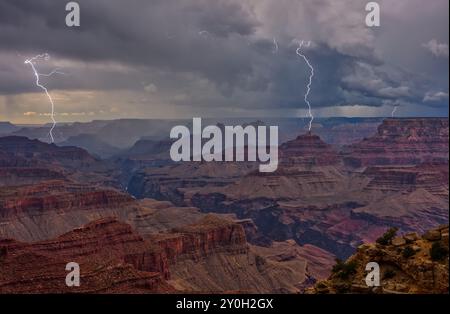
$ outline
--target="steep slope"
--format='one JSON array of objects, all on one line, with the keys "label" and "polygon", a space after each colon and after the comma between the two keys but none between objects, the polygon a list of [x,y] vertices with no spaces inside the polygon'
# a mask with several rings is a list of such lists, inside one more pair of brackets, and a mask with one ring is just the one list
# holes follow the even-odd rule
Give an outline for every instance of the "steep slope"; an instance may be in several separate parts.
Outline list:
[{"label": "steep slope", "polygon": [[[113,293],[198,292],[212,292],[235,291],[257,293],[301,292],[300,287],[307,277],[307,261],[296,256],[287,261],[273,261],[257,253],[255,248],[247,244],[243,227],[239,224],[213,215],[206,215],[195,223],[157,233],[141,235],[134,231],[130,225],[120,222],[115,218],[102,218],[53,239],[27,244],[8,239],[0,239],[0,293]],[[69,288],[65,284],[66,274],[65,267],[70,261],[80,264],[81,286]]]},{"label": "steep slope", "polygon": [[[76,292],[81,293],[148,292],[169,292],[175,290],[164,281],[168,276],[168,268],[162,252],[156,246],[152,246],[147,243],[127,225],[112,219],[103,219],[92,223],[63,235],[55,239],[31,244],[22,243],[11,240],[0,240],[0,251],[4,252],[0,260],[0,293],[63,293]],[[75,262],[80,264],[80,287],[68,287],[65,282],[66,275],[69,273],[65,271],[66,263]]]},{"label": "steep slope", "polygon": [[[448,277],[449,273],[448,243],[449,232],[448,225],[428,231],[420,237],[416,233],[411,233],[391,239],[388,244],[365,244],[360,246],[355,254],[345,262],[335,267],[333,273],[328,280],[317,283],[314,288],[309,289],[309,293],[392,293],[396,294],[407,293],[448,293],[449,283]],[[368,287],[365,283],[366,274],[365,267],[370,262],[377,262],[380,268],[380,287]]]},{"label": "steep slope", "polygon": [[449,129],[448,118],[396,118],[394,119],[385,119],[379,127],[377,134],[358,143],[349,146],[344,150],[343,155],[344,162],[348,165],[354,167],[361,167],[371,165],[399,165],[418,164],[426,162],[441,161],[448,162],[449,156],[448,144],[449,140]]}]

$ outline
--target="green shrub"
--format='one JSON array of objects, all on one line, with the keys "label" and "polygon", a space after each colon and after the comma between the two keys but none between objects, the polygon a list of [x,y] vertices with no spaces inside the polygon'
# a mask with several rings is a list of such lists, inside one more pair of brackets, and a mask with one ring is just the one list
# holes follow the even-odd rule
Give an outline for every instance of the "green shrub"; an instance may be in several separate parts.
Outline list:
[{"label": "green shrub", "polygon": [[411,246],[407,246],[403,249],[402,254],[402,256],[405,258],[409,258],[415,255],[416,253],[412,248]]},{"label": "green shrub", "polygon": [[357,266],[358,266],[356,261],[343,262],[342,260],[338,259],[336,259],[336,264],[333,266],[332,271],[333,274],[336,274],[336,276],[342,279],[346,279],[351,275],[355,274]]},{"label": "green shrub", "polygon": [[391,227],[388,231],[384,233],[381,237],[376,240],[377,243],[382,245],[386,245],[390,244],[391,240],[395,237],[398,230],[399,229],[395,227]]},{"label": "green shrub", "polygon": [[448,254],[448,248],[444,246],[441,242],[434,242],[430,250],[430,255],[432,260],[435,261],[439,261],[445,258]]}]

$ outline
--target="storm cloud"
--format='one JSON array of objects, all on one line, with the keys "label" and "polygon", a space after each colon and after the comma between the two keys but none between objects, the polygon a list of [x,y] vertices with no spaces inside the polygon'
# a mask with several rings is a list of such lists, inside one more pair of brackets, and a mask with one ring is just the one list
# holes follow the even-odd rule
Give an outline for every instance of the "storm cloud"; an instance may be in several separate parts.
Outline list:
[{"label": "storm cloud", "polygon": [[[126,112],[138,117],[158,116],[158,112],[183,114],[187,116],[203,113],[210,115],[263,113],[270,115],[282,114],[284,110],[304,109],[303,95],[309,71],[302,59],[295,54],[296,40],[310,40],[313,44],[305,50],[316,70],[310,98],[314,109],[325,108],[333,114],[333,107],[344,106],[388,107],[401,106],[398,114],[413,115],[423,113],[416,108],[431,108],[439,114],[448,115],[448,0],[436,0],[424,7],[419,0],[381,1],[381,28],[370,28],[365,25],[365,1],[357,0],[336,1],[328,0],[129,0],[79,0],[81,11],[81,27],[69,29],[65,24],[65,0],[0,0],[0,99],[0,120],[22,116],[30,118],[29,112],[47,112],[45,101],[39,106],[26,95],[37,93],[30,70],[23,61],[31,56],[45,52],[51,54],[51,59],[37,64],[43,73],[58,66],[67,74],[57,78],[49,78],[45,81],[53,92],[66,95],[60,112],[90,112],[89,119],[103,117],[106,110],[113,118],[115,113]],[[75,95],[92,95],[88,98],[75,98]],[[274,38],[279,49],[274,50]]]}]

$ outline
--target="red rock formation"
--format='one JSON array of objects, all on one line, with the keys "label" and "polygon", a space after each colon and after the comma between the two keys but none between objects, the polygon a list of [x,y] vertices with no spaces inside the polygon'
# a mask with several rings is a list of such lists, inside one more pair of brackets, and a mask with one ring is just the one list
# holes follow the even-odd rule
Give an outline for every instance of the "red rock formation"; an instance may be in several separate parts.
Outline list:
[{"label": "red rock formation", "polygon": [[[4,253],[0,260],[0,293],[57,293],[72,292],[95,293],[120,292],[158,292],[175,290],[164,281],[169,277],[167,261],[163,253],[157,246],[153,246],[132,230],[129,225],[121,223],[114,219],[102,219],[63,235],[53,240],[37,242],[32,244],[20,243],[13,240],[0,240],[0,251]],[[65,278],[67,274],[65,267],[68,262],[75,262],[80,265],[81,283],[80,287],[66,287]]]},{"label": "red rock formation", "polygon": [[[449,284],[448,277],[449,273],[448,240],[449,229],[447,224],[428,231],[421,237],[414,233],[396,237],[384,243],[370,243],[359,246],[355,254],[339,267],[335,267],[332,274],[327,280],[317,283],[314,288],[308,290],[308,293],[351,293],[356,294],[360,293],[411,294],[448,294]],[[380,286],[370,287],[364,283],[367,274],[366,265],[370,262],[375,262],[379,265],[380,273]],[[439,255],[432,247],[439,247]]]},{"label": "red rock formation", "polygon": [[15,217],[23,215],[29,215],[35,212],[56,211],[65,212],[73,210],[82,210],[118,207],[132,202],[133,198],[128,195],[112,189],[93,188],[89,186],[61,181],[49,181],[42,182],[38,185],[23,186],[17,187],[9,187],[0,199],[0,216],[4,218],[7,217]]},{"label": "red rock formation", "polygon": [[178,228],[173,229],[171,233],[167,234],[157,234],[149,235],[148,238],[152,243],[158,243],[165,253],[171,263],[175,263],[180,256],[186,257],[186,255],[194,259],[198,259],[218,251],[241,252],[245,253],[248,249],[244,230],[242,226],[232,221],[222,219],[214,215],[207,215],[199,221],[194,224]]},{"label": "red rock formation", "polygon": [[[304,260],[291,261],[287,264],[271,262],[249,250],[243,228],[240,224],[211,215],[207,215],[197,223],[162,233],[145,235],[144,239],[128,225],[110,217],[95,221],[53,239],[29,244],[7,239],[0,239],[0,293],[136,293],[177,292],[168,282],[185,291],[212,292],[229,290],[255,292],[285,291],[298,292],[294,285],[305,277],[304,271],[293,273],[292,267],[299,263],[304,266]],[[81,286],[68,288],[65,284],[66,274],[65,267],[68,262],[75,262],[80,265],[81,277]],[[185,266],[189,265],[187,274]]]},{"label": "red rock formation", "polygon": [[422,188],[433,194],[445,197],[448,196],[448,186],[449,176],[448,163],[427,163],[414,166],[372,166],[367,168],[363,173],[372,179],[369,184],[365,189],[368,190],[375,190],[389,192],[393,192],[405,190],[414,190]]},{"label": "red rock formation", "polygon": [[339,163],[340,159],[337,153],[333,150],[331,146],[322,141],[320,137],[309,132],[299,136],[295,139],[282,144],[280,147],[280,159],[283,164],[308,165],[320,166],[329,165],[335,165]]},{"label": "red rock formation", "polygon": [[[117,187],[120,186],[114,176],[114,170],[111,164],[97,159],[92,156],[86,151],[77,147],[59,147],[53,144],[49,144],[19,136],[9,136],[7,137],[0,137],[0,171],[7,174],[6,176],[0,176],[0,185],[21,185],[39,182],[45,179],[56,179],[64,178],[79,182],[100,184]],[[40,177],[31,175],[34,173],[47,175],[50,177]],[[43,173],[43,169],[48,169],[48,174]],[[28,172],[31,176],[30,177],[23,174]]]},{"label": "red rock formation", "polygon": [[449,129],[448,118],[409,118],[407,119],[399,118],[397,119],[385,119],[378,129],[378,134],[372,137],[365,139],[358,143],[347,147],[344,151],[343,156],[344,162],[348,165],[355,167],[359,167],[371,165],[396,165],[419,164],[424,162],[435,161],[448,162],[449,156],[448,144],[449,136]]},{"label": "red rock formation", "polygon": [[17,157],[21,157],[27,159],[31,159],[40,160],[44,162],[59,162],[67,165],[71,162],[75,162],[83,165],[87,165],[96,161],[97,160],[86,151],[77,147],[59,147],[53,144],[48,144],[35,140],[31,140],[25,137],[15,136],[0,137],[0,151],[12,154]]}]

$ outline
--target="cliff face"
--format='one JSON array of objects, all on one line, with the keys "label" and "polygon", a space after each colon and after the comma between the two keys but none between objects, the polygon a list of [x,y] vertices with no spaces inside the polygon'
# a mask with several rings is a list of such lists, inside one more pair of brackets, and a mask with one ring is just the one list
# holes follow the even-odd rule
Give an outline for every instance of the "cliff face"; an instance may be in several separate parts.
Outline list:
[{"label": "cliff face", "polygon": [[372,165],[397,165],[418,164],[426,162],[438,161],[448,162],[449,156],[448,146],[449,132],[448,118],[412,118],[410,119],[385,119],[382,124],[378,127],[378,132],[375,136],[365,139],[359,143],[348,146],[344,151],[343,156],[344,162],[348,165],[354,167],[360,167]]},{"label": "cliff face", "polygon": [[[31,244],[21,243],[11,240],[0,240],[0,249],[3,253],[0,263],[0,293],[48,293],[81,292],[85,293],[144,292],[151,292],[174,291],[165,281],[168,275],[168,270],[166,260],[158,247],[150,245],[144,241],[142,237],[132,231],[131,227],[114,219],[104,219],[92,223],[63,235],[53,240],[39,242]],[[75,262],[80,265],[81,277],[81,287],[67,287],[65,283],[66,272],[65,267],[68,262]]]},{"label": "cliff face", "polygon": [[[355,254],[339,267],[335,267],[335,270],[328,280],[317,283],[314,288],[310,289],[308,293],[432,293],[448,293],[449,283],[448,279],[449,271],[448,244],[449,229],[447,225],[429,231],[419,237],[415,232],[392,238],[387,244],[365,244],[360,246]],[[370,262],[377,262],[380,267],[380,287],[368,287],[365,283],[366,273],[365,266]]]},{"label": "cliff face", "polygon": [[172,229],[170,233],[154,234],[147,235],[147,239],[153,243],[157,243],[165,253],[171,263],[176,263],[180,257],[184,258],[188,257],[195,260],[199,259],[219,251],[248,253],[248,248],[244,230],[242,226],[231,221],[225,220],[213,215],[206,215],[194,224]]},{"label": "cliff face", "polygon": [[24,168],[19,167],[17,168],[10,167],[6,168],[0,168],[0,186],[10,186],[26,184],[33,184],[49,180],[60,180],[65,178],[61,172],[46,168],[40,168],[36,167],[28,168],[22,167]]},{"label": "cliff face", "polygon": [[375,197],[365,205],[352,210],[352,217],[365,220],[379,225],[396,226],[405,231],[423,232],[440,224],[448,223],[448,163],[428,163],[411,166],[372,166],[368,168],[364,172],[371,180],[363,190],[363,194],[371,194]]},{"label": "cliff face", "polygon": [[434,195],[447,197],[448,193],[448,186],[449,176],[448,163],[441,162],[443,163],[426,163],[410,166],[372,166],[367,168],[363,173],[371,179],[370,183],[366,186],[365,190],[377,191],[392,192],[404,190],[424,189]]},{"label": "cliff face", "polygon": [[179,206],[183,206],[190,205],[186,197],[185,193],[206,186],[222,187],[233,182],[241,176],[257,168],[257,164],[242,162],[238,163],[222,162],[188,162],[179,164],[155,168],[151,167],[135,173],[131,178],[128,185],[128,192],[138,198],[152,198],[160,200],[167,200]]},{"label": "cliff face", "polygon": [[[196,223],[158,233],[139,235],[130,225],[120,222],[115,218],[102,218],[53,239],[29,244],[8,239],[0,239],[0,293],[116,293],[207,292],[235,291],[246,292],[300,292],[298,286],[305,280],[307,272],[305,260],[296,255],[287,262],[269,260],[264,254],[258,253],[254,247],[247,244],[243,225],[212,215],[206,215]],[[75,262],[80,265],[81,275],[81,287],[68,288],[65,284],[65,265],[70,262]]]},{"label": "cliff face", "polygon": [[45,181],[37,185],[33,185],[5,188],[0,199],[0,216],[3,218],[15,217],[51,211],[67,212],[73,210],[84,210],[123,206],[133,201],[132,197],[112,189],[93,188],[88,186],[61,181]]},{"label": "cliff face", "polygon": [[[211,216],[206,216],[203,220],[177,231],[147,235],[145,239],[133,230],[131,226],[111,217],[97,220],[60,236],[55,239],[28,244],[5,239],[0,240],[1,263],[0,278],[0,292],[42,293],[63,292],[131,292],[143,290],[147,292],[172,291],[166,281],[171,278],[169,264],[174,264],[180,259],[199,259],[219,251],[246,254],[248,249],[243,228],[238,224]],[[65,264],[73,261],[80,264],[82,286],[72,289],[65,286]],[[102,282],[104,276],[109,278],[111,282]],[[25,283],[22,278],[26,278]]]}]

